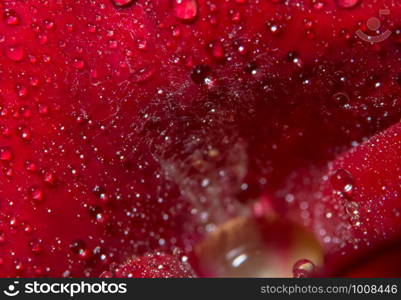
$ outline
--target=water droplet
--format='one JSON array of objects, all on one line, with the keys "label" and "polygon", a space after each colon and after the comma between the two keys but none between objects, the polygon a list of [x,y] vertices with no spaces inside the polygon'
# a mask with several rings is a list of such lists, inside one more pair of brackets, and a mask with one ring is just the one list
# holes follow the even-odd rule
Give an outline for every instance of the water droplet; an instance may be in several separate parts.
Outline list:
[{"label": "water droplet", "polygon": [[206,65],[198,65],[192,70],[191,77],[194,83],[199,84],[203,84],[212,86],[215,82],[215,80],[212,76],[210,67]]},{"label": "water droplet", "polygon": [[172,27],[172,36],[175,37],[179,37],[181,35],[181,31],[180,28],[173,26]]},{"label": "water droplet", "polygon": [[37,37],[39,44],[43,45],[47,43],[48,39],[47,35],[41,34],[40,33]]},{"label": "water droplet", "polygon": [[30,55],[28,57],[30,62],[34,64],[37,63],[37,59],[36,56]]},{"label": "water droplet", "polygon": [[330,181],[334,189],[335,190],[342,193],[349,194],[351,193],[353,189],[354,181],[352,174],[344,169],[337,169],[333,174],[330,179]]},{"label": "water droplet", "polygon": [[109,43],[109,47],[112,49],[117,49],[118,47],[118,41],[114,40],[110,40]]},{"label": "water droplet", "polygon": [[293,263],[303,257],[309,257],[320,264],[322,260],[322,251],[317,241],[309,232],[297,225],[289,222],[266,218],[256,219],[240,217],[232,220],[218,227],[195,246],[195,255],[202,275],[216,277],[292,277],[294,268]]},{"label": "water droplet", "polygon": [[345,203],[345,210],[346,212],[349,216],[349,221],[352,226],[354,226],[358,227],[362,225],[360,218],[359,204],[358,203],[353,201],[350,201]]},{"label": "water droplet", "polygon": [[289,52],[287,56],[287,59],[291,62],[298,66],[298,67],[302,67],[302,63],[303,64],[301,59],[299,58],[297,53],[295,52]]},{"label": "water droplet", "polygon": [[49,29],[54,29],[55,25],[55,23],[53,21],[49,20],[45,20],[44,22],[45,28],[51,30]]},{"label": "water droplet", "polygon": [[18,133],[22,140],[23,139],[25,141],[29,141],[31,138],[31,132],[28,128],[22,127],[21,126],[17,128]]},{"label": "water droplet", "polygon": [[135,3],[137,1],[135,0],[111,0],[113,4],[117,7],[128,7]]},{"label": "water droplet", "polygon": [[315,265],[310,260],[306,259],[301,259],[296,262],[293,267],[293,277],[296,278],[304,278],[309,277],[315,268]]},{"label": "water droplet", "polygon": [[70,244],[70,249],[73,253],[77,254],[80,258],[84,259],[88,259],[90,256],[90,252],[87,248],[85,242],[79,239],[75,240]]},{"label": "water droplet", "polygon": [[10,137],[12,133],[11,128],[9,127],[3,126],[1,129],[1,134],[5,137]]},{"label": "water droplet", "polygon": [[36,77],[31,77],[29,81],[30,85],[36,87],[39,85],[39,79]]},{"label": "water droplet", "polygon": [[43,192],[41,188],[39,187],[33,187],[30,189],[30,193],[32,200],[34,200],[36,202],[42,202],[43,200]]},{"label": "water droplet", "polygon": [[20,273],[24,272],[25,268],[25,266],[21,261],[17,260],[14,263],[16,272]]},{"label": "water droplet", "polygon": [[282,31],[283,27],[281,24],[274,21],[268,21],[266,25],[268,30],[274,35],[277,35]]},{"label": "water droplet", "polygon": [[346,212],[351,216],[358,216],[359,214],[359,206],[357,202],[351,201],[352,202],[347,202],[345,206]]},{"label": "water droplet", "polygon": [[0,231],[0,244],[4,244],[6,240],[5,233],[2,231]]},{"label": "water droplet", "polygon": [[40,254],[38,253],[42,252],[43,246],[42,247],[43,241],[42,239],[37,239],[32,241],[29,244],[31,251],[35,254]]},{"label": "water droplet", "polygon": [[16,217],[12,217],[9,222],[9,224],[12,228],[16,228],[19,224],[19,222],[17,218]]},{"label": "water droplet", "polygon": [[401,73],[399,73],[396,77],[396,81],[399,86],[401,86]]},{"label": "water droplet", "polygon": [[24,232],[28,234],[32,232],[33,230],[33,229],[32,225],[28,224],[25,224],[24,227]]},{"label": "water droplet", "polygon": [[4,13],[4,19],[7,25],[18,25],[20,23],[20,19],[16,12],[10,10],[6,10]]},{"label": "water droplet", "polygon": [[44,115],[48,114],[49,110],[48,106],[44,104],[39,104],[38,106],[38,110],[39,114]]},{"label": "water droplet", "polygon": [[198,9],[198,5],[197,0],[174,0],[173,6],[176,17],[182,20],[189,21],[194,19],[197,15]]},{"label": "water droplet", "polygon": [[52,186],[55,185],[56,181],[56,177],[54,173],[50,171],[45,171],[43,174],[43,181],[47,184]]},{"label": "water droplet", "polygon": [[247,47],[244,45],[240,44],[239,46],[238,44],[237,50],[239,54],[243,55],[247,53]]},{"label": "water droplet", "polygon": [[248,62],[245,66],[245,71],[250,74],[253,75],[257,75],[258,73],[258,67],[257,63],[253,62]]},{"label": "water droplet", "polygon": [[31,172],[35,172],[37,171],[37,167],[35,163],[28,161],[25,162],[25,167],[27,171]]},{"label": "water droplet", "polygon": [[356,6],[361,0],[336,0],[336,4],[341,8],[351,8]]},{"label": "water droplet", "polygon": [[101,200],[101,202],[107,203],[109,200],[109,198],[106,192],[103,188],[99,186],[95,186],[92,191],[93,191],[94,195],[97,197]]},{"label": "water droplet", "polygon": [[74,31],[74,25],[70,23],[68,23],[67,25],[66,23],[66,27],[67,31],[72,32]]},{"label": "water droplet", "polygon": [[350,101],[348,94],[344,92],[338,92],[333,95],[333,100],[334,100],[339,103],[344,104],[344,103],[348,103],[349,99]]},{"label": "water droplet", "polygon": [[240,12],[236,10],[232,10],[229,12],[231,16],[231,20],[234,22],[239,23],[242,19],[241,12]]},{"label": "water droplet", "polygon": [[154,74],[155,70],[153,66],[154,65],[147,65],[136,69],[136,70],[131,73],[131,79],[134,83],[138,83],[143,82],[149,79]]},{"label": "water droplet", "polygon": [[12,158],[12,153],[10,149],[11,148],[6,147],[2,147],[1,149],[0,147],[0,160],[3,161],[10,161]]},{"label": "water droplet", "polygon": [[208,49],[214,59],[219,60],[223,59],[225,55],[223,46],[221,42],[217,41],[216,42],[212,42],[208,44]]},{"label": "water droplet", "polygon": [[84,68],[85,64],[85,63],[82,59],[76,58],[75,60],[74,58],[73,65],[76,69],[82,70]]},{"label": "water droplet", "polygon": [[10,168],[6,168],[5,167],[4,172],[7,177],[12,177],[14,173],[13,171],[14,170]]},{"label": "water droplet", "polygon": [[24,48],[18,45],[14,46],[12,46],[7,49],[6,52],[7,57],[12,60],[17,62],[22,60],[23,59],[25,55],[25,51]]},{"label": "water droplet", "polygon": [[143,51],[147,49],[148,47],[147,41],[144,39],[138,39],[137,44],[137,46],[138,50],[142,50]]},{"label": "water droplet", "polygon": [[23,85],[16,85],[15,89],[18,96],[21,97],[26,97],[28,94],[28,89]]},{"label": "water droplet", "polygon": [[320,10],[324,8],[325,7],[325,3],[321,1],[317,1],[313,3],[313,8],[317,10]]},{"label": "water droplet", "polygon": [[88,24],[87,27],[88,27],[88,31],[91,33],[92,33],[96,32],[97,28],[96,25],[92,24]]},{"label": "water droplet", "polygon": [[42,56],[43,62],[48,63],[51,61],[51,57],[48,55],[44,55]]}]

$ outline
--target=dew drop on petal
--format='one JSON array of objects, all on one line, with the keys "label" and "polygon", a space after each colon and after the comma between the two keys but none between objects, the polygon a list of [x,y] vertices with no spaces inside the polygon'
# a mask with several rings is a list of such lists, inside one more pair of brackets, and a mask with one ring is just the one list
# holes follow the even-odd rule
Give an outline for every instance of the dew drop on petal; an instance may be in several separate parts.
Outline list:
[{"label": "dew drop on petal", "polygon": [[20,61],[24,58],[25,52],[23,47],[19,46],[11,46],[6,50],[6,54],[8,58],[14,61]]},{"label": "dew drop on petal", "polygon": [[1,148],[0,149],[0,160],[3,161],[10,161],[12,158],[12,154],[11,150],[7,147],[3,147]]},{"label": "dew drop on petal", "polygon": [[338,103],[344,104],[342,103],[347,103],[350,99],[347,93],[343,92],[338,92],[333,95],[333,100],[334,100]]},{"label": "dew drop on petal", "polygon": [[131,79],[134,83],[138,83],[143,82],[151,78],[153,75],[155,71],[155,68],[152,66],[154,65],[145,65],[131,72]]},{"label": "dew drop on petal", "polygon": [[209,66],[205,65],[198,65],[192,70],[191,77],[194,83],[199,84],[208,84],[210,80],[212,80],[211,74],[211,70]]},{"label": "dew drop on petal", "polygon": [[43,200],[43,192],[41,188],[39,187],[32,187],[30,191],[31,198],[36,202],[42,202]]},{"label": "dew drop on petal", "polygon": [[13,11],[7,10],[4,14],[4,19],[7,25],[18,25],[20,23],[20,19],[18,15]]},{"label": "dew drop on petal", "polygon": [[56,178],[54,173],[50,171],[45,171],[47,172],[44,172],[43,176],[43,180],[46,184],[50,185],[54,185],[56,181]]},{"label": "dew drop on petal", "polygon": [[[195,246],[195,257],[201,274],[210,277],[293,277],[294,263],[304,257],[308,257],[319,265],[322,261],[322,251],[319,244],[312,234],[295,223],[273,219],[256,219],[239,217],[217,227]],[[304,264],[303,268],[307,269],[310,265]]]},{"label": "dew drop on petal", "polygon": [[73,253],[78,254],[84,250],[86,249],[86,245],[84,241],[80,239],[75,239],[77,240],[72,241],[69,247],[70,247],[70,249]]},{"label": "dew drop on petal", "polygon": [[22,85],[17,85],[15,88],[15,90],[18,96],[23,98],[27,96],[28,95],[28,91],[27,87],[26,87]]},{"label": "dew drop on petal", "polygon": [[37,167],[35,163],[28,161],[25,162],[25,167],[27,171],[31,172],[35,172],[37,171]]},{"label": "dew drop on petal", "polygon": [[212,57],[216,59],[216,60],[220,60],[224,58],[225,55],[223,46],[221,42],[217,41],[215,42],[213,42],[208,45],[208,49]]},{"label": "dew drop on petal", "polygon": [[78,58],[76,58],[75,60],[74,58],[73,65],[76,69],[82,70],[84,68],[85,64],[85,63],[82,59]]},{"label": "dew drop on petal", "polygon": [[5,234],[3,231],[0,231],[0,244],[1,244],[5,243],[6,239]]},{"label": "dew drop on petal", "polygon": [[43,244],[42,246],[43,240],[41,239],[34,239],[36,240],[32,240],[29,244],[30,247],[32,252],[35,254],[39,254],[43,249]]}]

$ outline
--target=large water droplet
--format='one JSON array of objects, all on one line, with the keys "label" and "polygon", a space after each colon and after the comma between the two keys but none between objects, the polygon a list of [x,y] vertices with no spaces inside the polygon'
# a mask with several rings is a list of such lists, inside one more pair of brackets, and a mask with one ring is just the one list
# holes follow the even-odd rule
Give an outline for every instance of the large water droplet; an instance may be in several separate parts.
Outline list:
[{"label": "large water droplet", "polygon": [[193,20],[197,15],[198,9],[198,5],[197,0],[174,0],[174,5],[173,3],[175,15],[176,15],[179,19],[187,21]]},{"label": "large water droplet", "polygon": [[330,181],[334,189],[338,192],[349,194],[352,192],[353,188],[354,181],[353,177],[351,173],[343,169],[337,169],[333,174],[330,179]]},{"label": "large water droplet", "polygon": [[336,0],[336,4],[341,8],[351,8],[356,6],[361,0]]}]

